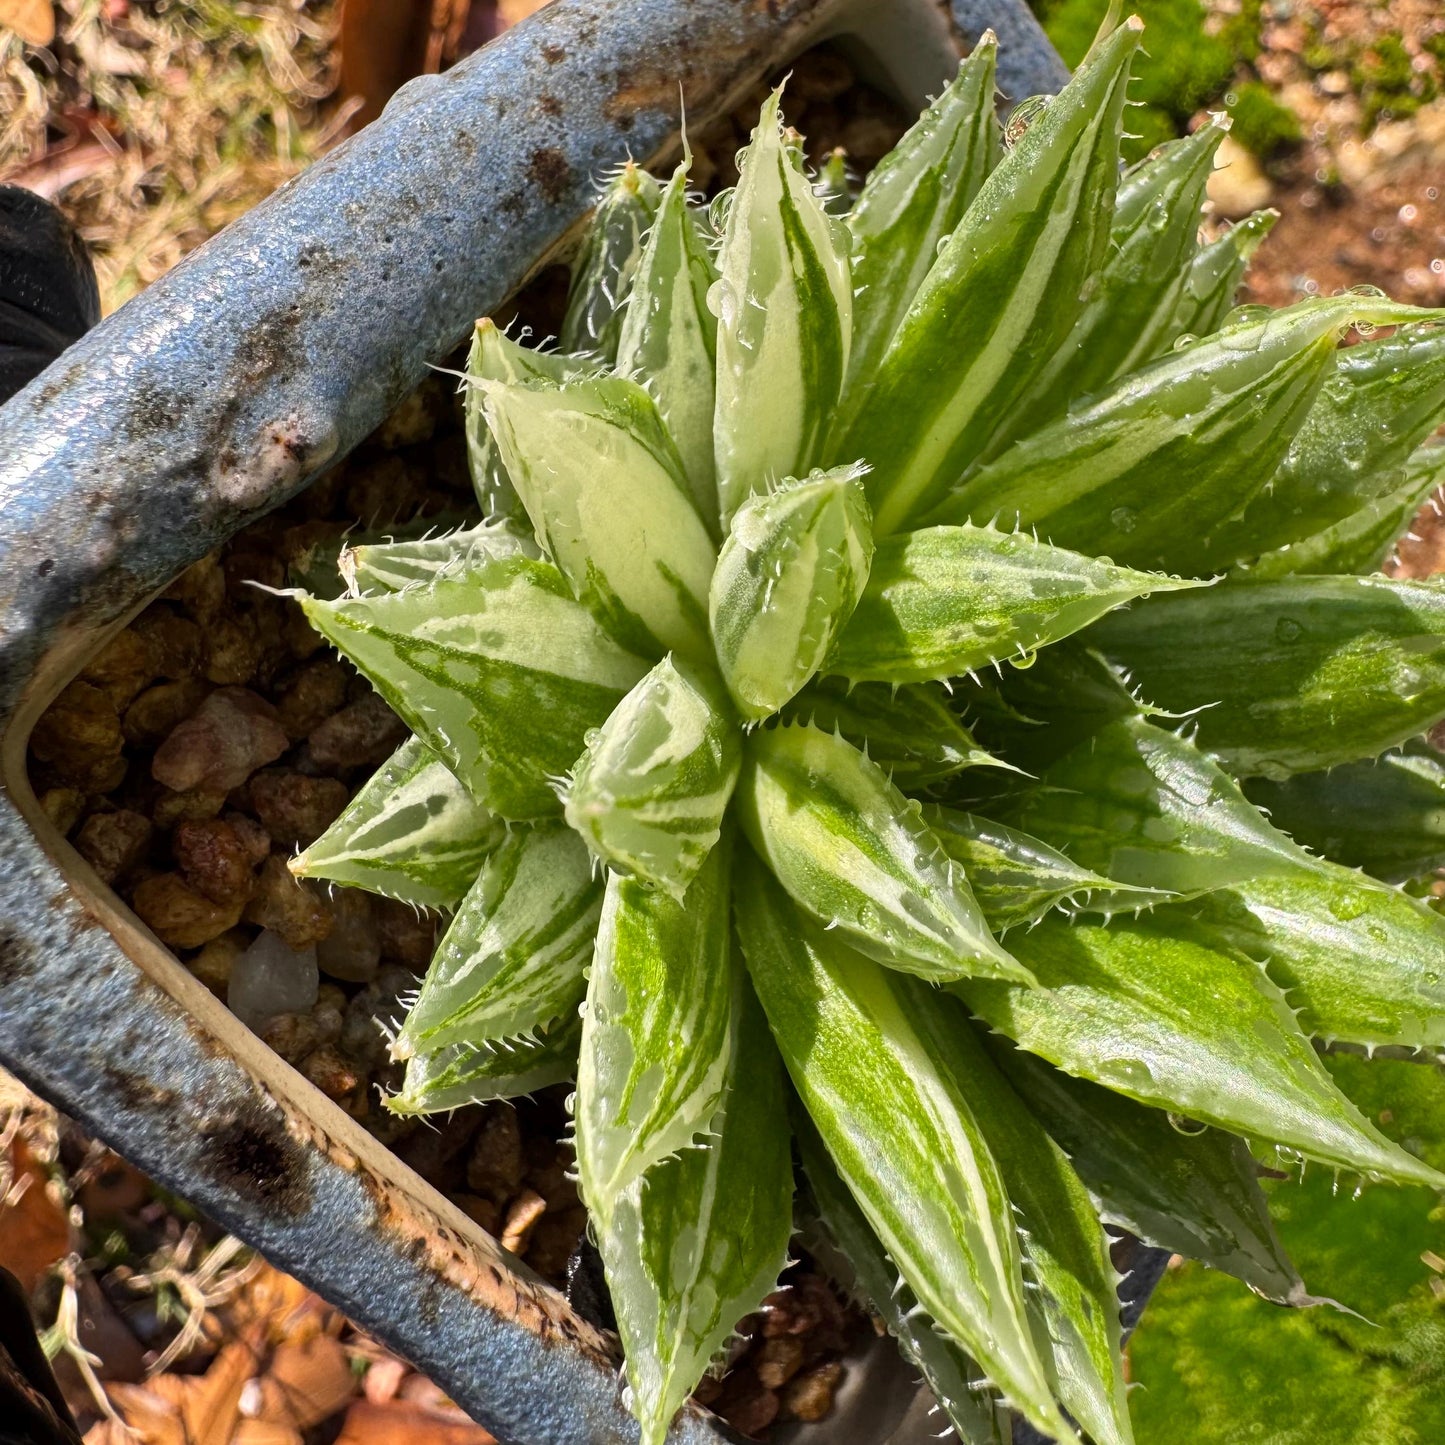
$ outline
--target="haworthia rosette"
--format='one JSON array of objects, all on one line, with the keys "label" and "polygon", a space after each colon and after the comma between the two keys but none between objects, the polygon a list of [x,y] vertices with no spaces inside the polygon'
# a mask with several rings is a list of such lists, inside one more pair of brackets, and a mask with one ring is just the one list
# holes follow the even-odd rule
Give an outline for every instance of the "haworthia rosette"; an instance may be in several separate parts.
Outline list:
[{"label": "haworthia rosette", "polygon": [[726,839],[712,850],[681,904],[661,890],[610,873],[588,986],[575,1107],[577,1163],[584,1201],[602,1213],[619,1192],[658,1162],[692,1143],[720,1108],[736,1028],[738,967],[728,923],[732,851]]},{"label": "haworthia rosette", "polygon": [[1278,989],[1250,958],[1193,940],[1189,919],[1158,911],[1135,918],[1114,918],[1108,926],[1049,919],[1015,937],[1014,946],[1039,980],[1033,990],[976,978],[949,985],[983,1021],[1067,1072],[1098,1082],[1133,1099],[1241,1134],[1272,1140],[1322,1162],[1398,1180],[1441,1187],[1442,1177],[1381,1135],[1331,1083]]},{"label": "haworthia rosette", "polygon": [[793,1084],[846,1184],[902,1276],[937,1323],[979,1360],[997,1387],[1040,1428],[1068,1440],[1028,1325],[1016,1229],[1002,1178],[966,1095],[951,1075],[911,983],[850,949],[837,937],[809,923],[755,858],[743,851],[738,864],[742,891],[736,920],[748,968]]},{"label": "haworthia rosette", "polygon": [[1236,1276],[1266,1297],[1284,1305],[1308,1302],[1303,1282],[1278,1237],[1247,1144],[1237,1136],[1170,1116],[1098,1085],[1069,1076],[996,1036],[987,1039],[989,1050],[1027,1106],[1058,1143],[1098,1202],[1105,1218],[1150,1242]]},{"label": "haworthia rosette", "polygon": [[855,240],[853,263],[854,304],[852,349],[849,370],[849,398],[854,398],[870,385],[890,340],[937,257],[939,246],[956,230],[968,207],[1001,156],[1001,139],[995,104],[996,38],[986,31],[952,81],[869,176],[848,221]]},{"label": "haworthia rosette", "polygon": [[540,558],[540,551],[532,537],[512,519],[504,519],[432,537],[382,543],[364,543],[343,550],[337,563],[350,592],[360,595],[398,591],[412,584],[428,584],[448,570],[466,570],[486,560],[518,556]]},{"label": "haworthia rosette", "polygon": [[1427,729],[1445,714],[1445,583],[1365,577],[1288,577],[1214,588],[1203,606],[1198,592],[1159,596],[1101,620],[1087,633],[1088,642],[1125,671],[1148,700],[1179,715],[1197,709],[1197,742],[1238,776],[1281,777],[1372,756]]},{"label": "haworthia rosette", "polygon": [[738,773],[741,749],[736,721],[716,679],[669,657],[652,669],[620,703],[602,727],[590,739],[566,789],[566,820],[598,858],[618,871],[662,888],[679,901],[717,840]]},{"label": "haworthia rosette", "polygon": [[393,1058],[404,1059],[457,1043],[494,1043],[532,1034],[577,1009],[585,991],[584,970],[590,959],[600,915],[602,884],[580,839],[562,824],[515,829],[486,862],[437,947],[418,997],[391,1048]]},{"label": "haworthia rosette", "polygon": [[525,819],[561,811],[549,779],[563,776],[581,750],[587,730],[601,723],[624,693],[645,673],[647,663],[625,651],[573,597],[563,577],[546,563],[517,557],[486,561],[431,584],[390,594],[328,601],[306,596],[298,599],[311,623],[366,675],[381,694],[477,799],[504,818]]},{"label": "haworthia rosette", "polygon": [[420,907],[446,909],[454,907],[470,888],[485,860],[505,837],[505,823],[479,804],[433,752],[413,736],[377,770],[328,829],[288,864],[293,874],[356,887]]},{"label": "haworthia rosette", "polygon": [[991,935],[964,876],[921,820],[919,804],[906,800],[878,767],[842,738],[809,726],[793,725],[758,731],[748,742],[738,790],[740,820],[754,846],[790,895],[812,916],[881,963],[939,981],[975,973],[1019,979],[1028,976]]},{"label": "haworthia rosette", "polygon": [[642,256],[645,236],[659,205],[661,189],[655,178],[628,160],[608,183],[601,196],[585,243],[574,263],[566,313],[561,329],[561,346],[564,351],[585,353],[600,363],[611,364],[616,355],[623,317],[623,307]]},{"label": "haworthia rosette", "polygon": [[514,483],[548,555],[571,583],[576,596],[631,650],[654,656],[669,649],[701,661],[710,657],[706,624],[708,585],[716,559],[716,546],[693,502],[680,457],[651,396],[635,382],[619,377],[598,377],[546,389],[486,383],[485,413]]},{"label": "haworthia rosette", "polygon": [[756,1309],[775,1284],[787,1258],[793,1220],[793,1171],[781,1064],[761,1010],[745,980],[739,979],[738,1019],[721,1105],[700,1142],[657,1164],[595,1212],[597,1235],[626,1356],[631,1408],[642,1428],[642,1445],[661,1445],[673,1416],[744,1315]]},{"label": "haworthia rosette", "polygon": [[1010,409],[1072,326],[1083,290],[1105,260],[1116,185],[1119,125],[1129,69],[1142,26],[1132,20],[1114,32],[994,169],[938,256],[884,353],[874,385],[856,416],[843,417],[832,447],[833,459],[864,458],[874,469],[868,480],[878,537],[897,530],[934,503],[1004,426],[1023,427],[1027,420]]},{"label": "haworthia rosette", "polygon": [[1235,304],[1235,296],[1251,258],[1279,218],[1279,212],[1267,209],[1258,211],[1237,223],[1211,243],[1201,248],[1191,263],[1174,317],[1170,342],[1183,338],[1209,335],[1218,330]]},{"label": "haworthia rosette", "polygon": [[1156,591],[1195,587],[1199,583],[1113,566],[1110,562],[1041,543],[1026,534],[964,524],[896,534],[881,540],[875,553],[868,586],[823,667],[827,672],[857,680],[912,682],[954,677],[1006,658],[1027,659],[1038,649],[1078,631],[1116,606]]},{"label": "haworthia rosette", "polygon": [[846,230],[825,212],[802,172],[800,156],[784,142],[779,111],[779,92],[765,100],[750,145],[741,157],[740,175],[717,260],[719,275],[709,303],[718,319],[714,451],[723,524],[747,497],[784,477],[804,475],[817,460],[822,435],[836,405],[848,362],[852,299]]},{"label": "haworthia rosette", "polygon": [[679,451],[696,508],[712,530],[717,529],[717,498],[713,452],[714,381],[717,322],[707,306],[707,294],[717,275],[712,258],[698,233],[686,196],[689,160],[687,156],[665,187],[634,278],[621,329],[616,366],[619,374],[644,380]]},{"label": "haworthia rosette", "polygon": [[871,518],[862,484],[863,467],[843,466],[798,480],[787,479],[771,492],[748,498],[734,513],[711,581],[709,613],[716,658],[724,681],[742,717],[760,721],[782,708],[813,677],[853,612],[866,583],[873,554]]}]

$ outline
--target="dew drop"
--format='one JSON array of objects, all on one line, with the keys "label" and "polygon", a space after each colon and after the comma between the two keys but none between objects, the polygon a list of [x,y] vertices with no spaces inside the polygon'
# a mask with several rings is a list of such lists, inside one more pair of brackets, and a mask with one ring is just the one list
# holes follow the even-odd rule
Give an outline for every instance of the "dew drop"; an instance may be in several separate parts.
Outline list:
[{"label": "dew drop", "polygon": [[1042,94],[1024,98],[1013,111],[1005,125],[1003,141],[1006,148],[1011,148],[1016,145],[1032,124],[1048,107],[1054,98],[1052,94]]},{"label": "dew drop", "polygon": [[1209,1125],[1174,1112],[1167,1112],[1167,1121],[1175,1131],[1185,1136],[1196,1136],[1206,1132]]},{"label": "dew drop", "polygon": [[1135,509],[1127,506],[1120,506],[1113,509],[1110,514],[1110,523],[1120,531],[1126,533],[1132,532],[1137,525],[1138,517]]},{"label": "dew drop", "polygon": [[1276,622],[1275,633],[1276,637],[1280,642],[1289,643],[1298,639],[1301,635],[1303,630],[1299,622],[1290,618],[1281,618]]}]

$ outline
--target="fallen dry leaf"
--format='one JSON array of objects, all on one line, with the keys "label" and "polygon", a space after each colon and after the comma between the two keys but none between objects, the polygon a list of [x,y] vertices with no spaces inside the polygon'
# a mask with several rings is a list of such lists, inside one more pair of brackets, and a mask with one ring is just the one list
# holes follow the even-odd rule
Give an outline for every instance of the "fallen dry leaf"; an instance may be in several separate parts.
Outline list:
[{"label": "fallen dry leaf", "polygon": [[33,1154],[22,1132],[16,1132],[9,1145],[9,1176],[13,1181],[8,1192],[0,1197],[0,1263],[16,1275],[27,1295],[32,1292],[43,1275],[69,1251],[69,1226],[66,1211],[48,1187],[47,1173]]},{"label": "fallen dry leaf", "polygon": [[[239,1410],[242,1391],[255,1370],[256,1354],[248,1343],[238,1340],[224,1346],[203,1376],[160,1375],[145,1385],[112,1384],[106,1389],[112,1403],[144,1445],[229,1445],[240,1420]],[[118,1431],[86,1445],[120,1440]]]},{"label": "fallen dry leaf", "polygon": [[230,1445],[304,1445],[304,1438],[300,1431],[284,1425],[253,1419],[242,1419],[231,1439]]},{"label": "fallen dry leaf", "polygon": [[39,47],[48,46],[55,38],[55,18],[51,0],[0,0],[0,30],[12,30],[28,44]]},{"label": "fallen dry leaf", "polygon": [[320,1334],[303,1343],[289,1343],[278,1346],[259,1382],[259,1401],[245,1412],[254,1419],[304,1430],[328,1418],[359,1393],[360,1382],[342,1345],[329,1336]]},{"label": "fallen dry leaf", "polygon": [[439,1412],[411,1402],[396,1400],[383,1404],[362,1400],[351,1407],[335,1445],[497,1445],[493,1435],[458,1412]]}]

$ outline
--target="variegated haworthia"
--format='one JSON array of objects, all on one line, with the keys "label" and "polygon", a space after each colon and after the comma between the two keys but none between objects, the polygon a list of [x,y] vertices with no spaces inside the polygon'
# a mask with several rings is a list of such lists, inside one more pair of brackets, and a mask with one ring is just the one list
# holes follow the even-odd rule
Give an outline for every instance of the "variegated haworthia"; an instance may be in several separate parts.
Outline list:
[{"label": "variegated haworthia", "polygon": [[[1140,31],[1132,21],[1103,35],[1071,84],[998,132],[989,36],[856,197],[844,156],[810,177],[778,93],[765,101],[734,191],[705,212],[688,194],[689,154],[664,187],[631,164],[610,181],[579,257],[557,351],[479,322],[464,384],[468,448],[483,519],[449,518],[444,535],[362,543],[343,554],[344,582],[301,600],[313,623],[375,683],[416,734],[294,865],[297,872],[453,912],[430,971],[394,1043],[406,1073],[391,1108],[421,1114],[573,1080],[577,1175],[612,1291],[642,1445],[659,1445],[695,1381],[774,1282],[789,1245],[794,1119],[809,1192],[855,1292],[871,1300],[970,1445],[1009,1439],[1009,1408],[1058,1440],[1127,1445],[1118,1313],[1101,1219],[1232,1272],[1281,1304],[1312,1302],[1272,1229],[1242,1138],[1385,1179],[1443,1182],[1352,1107],[1318,1063],[1315,1040],[1445,1048],[1445,919],[1404,890],[1445,860],[1445,770],[1418,736],[1445,717],[1445,595],[1440,584],[1372,576],[1441,474],[1442,318],[1363,293],[1232,313],[1236,283],[1275,216],[1265,211],[1200,245],[1200,195],[1222,126],[1214,122],[1120,175],[1120,120]],[[1341,351],[1350,323],[1397,325],[1395,334]]]}]

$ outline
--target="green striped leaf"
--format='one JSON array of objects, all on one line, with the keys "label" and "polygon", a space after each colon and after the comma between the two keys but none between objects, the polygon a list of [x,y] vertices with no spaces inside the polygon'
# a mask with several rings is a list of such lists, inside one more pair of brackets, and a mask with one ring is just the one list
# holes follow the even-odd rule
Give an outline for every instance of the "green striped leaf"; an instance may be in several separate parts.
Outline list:
[{"label": "green striped leaf", "polygon": [[954,999],[920,999],[917,1008],[937,1014],[933,1032],[957,1088],[968,1098],[999,1169],[1018,1222],[1024,1275],[1033,1286],[1028,1304],[1039,1352],[1049,1368],[1056,1396],[1095,1445],[1128,1445],[1133,1440],[1125,1397],[1116,1273],[1109,1259],[1104,1232],[1087,1191],[1065,1155],[989,1059]]},{"label": "green striped leaf", "polygon": [[854,240],[853,269],[854,300],[853,333],[849,373],[849,398],[870,386],[890,340],[937,257],[940,244],[952,234],[1003,152],[995,105],[996,39],[989,31],[960,66],[957,76],[870,174],[848,220]]},{"label": "green striped leaf", "polygon": [[928,1313],[984,1366],[993,1382],[1028,1418],[1051,1435],[1071,1438],[1059,1415],[1027,1322],[1018,1239],[1005,1186],[969,1100],[952,1075],[926,1002],[905,978],[868,960],[806,920],[755,857],[740,857],[737,926],[750,973],[793,1084],[846,1184],[883,1247]]},{"label": "green striped leaf", "polygon": [[720,1108],[701,1143],[655,1165],[605,1206],[596,1232],[627,1361],[631,1411],[641,1424],[641,1445],[662,1445],[670,1421],[736,1326],[772,1290],[787,1259],[792,1227],[792,1162],[781,1065],[765,1019],[744,977],[739,977],[737,1025]]},{"label": "green striped leaf", "polygon": [[1350,868],[1358,868],[1388,883],[1406,883],[1445,865],[1445,755],[1417,740],[1375,758],[1320,772],[1300,774],[1281,782],[1252,779],[1243,790],[1251,802],[1301,845]]},{"label": "green striped leaf", "polygon": [[784,721],[807,723],[826,732],[836,732],[870,758],[900,790],[924,789],[971,767],[1012,768],[980,746],[949,705],[941,687],[922,684],[851,684],[842,678],[818,678],[783,710]]},{"label": "green striped leaf", "polygon": [[1277,1236],[1248,1146],[1235,1135],[1182,1120],[1065,1073],[993,1036],[986,1041],[989,1051],[1023,1101],[1067,1155],[1078,1174],[1098,1202],[1104,1218],[1154,1244],[1232,1274],[1269,1299],[1285,1305],[1309,1303],[1302,1280]]},{"label": "green striped leaf", "polygon": [[288,864],[292,874],[361,888],[417,907],[447,909],[454,907],[471,887],[483,863],[507,835],[504,822],[476,802],[440,759],[415,737],[411,737],[372,776],[328,829]]},{"label": "green striped leaf", "polygon": [[1133,19],[1112,34],[993,170],[932,267],[887,348],[874,386],[856,416],[840,417],[840,433],[831,448],[834,459],[862,457],[874,468],[868,483],[879,538],[928,510],[993,440],[996,446],[1029,424],[1012,406],[1067,335],[1079,310],[1079,298],[1106,258],[1117,175],[1120,121],[1130,62],[1139,43],[1140,23]]},{"label": "green striped leaf", "polygon": [[732,199],[718,261],[719,278],[710,303],[718,319],[714,445],[722,519],[725,525],[745,499],[780,478],[805,475],[817,461],[824,429],[837,402],[848,362],[852,300],[846,228],[826,214],[801,170],[801,157],[783,141],[777,91],[764,102],[750,145],[740,158],[740,180]]},{"label": "green striped leaf", "polygon": [[1002,518],[1009,525],[1041,528],[1054,543],[1137,566],[1204,575],[1237,559],[1235,518],[1279,465],[1334,363],[1339,330],[1358,318],[1388,324],[1420,316],[1416,309],[1349,295],[1312,301],[1243,322],[1159,359],[1039,430],[963,481],[930,521]]},{"label": "green striped leaf", "polygon": [[1050,918],[1016,937],[1015,948],[1040,981],[1034,989],[975,978],[950,985],[982,1020],[1068,1073],[1093,1080],[1133,1099],[1238,1133],[1275,1141],[1323,1163],[1398,1180],[1443,1187],[1445,1178],[1383,1137],[1332,1084],[1277,988],[1248,957],[1195,942],[1192,923],[1171,910],[1128,919],[1116,917],[1107,927]]},{"label": "green striped leaf", "polygon": [[814,675],[854,610],[868,578],[873,551],[871,519],[862,484],[863,467],[855,465],[814,472],[803,481],[787,479],[770,493],[747,498],[734,514],[711,581],[709,618],[716,656],[726,686],[743,718],[760,721],[783,707]]},{"label": "green striped leaf", "polygon": [[1012,1434],[1005,1414],[996,1399],[982,1385],[982,1368],[937,1327],[889,1259],[863,1213],[840,1178],[822,1140],[803,1110],[797,1109],[795,1128],[803,1168],[811,1195],[822,1224],[854,1273],[853,1289],[882,1320],[907,1360],[916,1367],[964,1445],[1010,1445]]},{"label": "green striped leaf", "polygon": [[759,731],[748,740],[738,790],[739,818],[755,848],[793,898],[814,917],[878,962],[939,981],[974,973],[1021,979],[1027,975],[991,936],[965,877],[920,818],[920,804],[906,800],[880,769],[844,739],[807,726],[794,725]]},{"label": "green striped leaf", "polygon": [[486,862],[436,950],[417,999],[392,1046],[392,1058],[405,1059],[456,1043],[491,1044],[530,1035],[577,1009],[586,990],[585,975],[601,913],[602,883],[594,877],[588,852],[571,830],[557,823],[516,829]]},{"label": "green striped leaf", "polygon": [[856,199],[854,187],[849,172],[846,151],[841,147],[835,147],[818,168],[812,181],[812,191],[826,215],[842,219],[853,209]]},{"label": "green striped leaf", "polygon": [[973,814],[940,805],[924,805],[923,818],[950,857],[962,866],[990,928],[1001,934],[1009,928],[1035,923],[1056,908],[1068,913],[1111,913],[1137,910],[1174,897],[1169,891],[1119,883],[1082,867],[1037,838]]},{"label": "green striped leaf", "polygon": [[473,487],[485,519],[509,518],[526,524],[526,515],[484,415],[485,392],[480,382],[498,382],[516,385],[559,385],[597,372],[598,360],[526,347],[511,339],[488,317],[477,321],[467,361],[463,400],[468,461]]},{"label": "green striped leaf", "polygon": [[406,1116],[447,1113],[470,1104],[522,1096],[575,1077],[581,1031],[581,1019],[573,1013],[537,1038],[496,1045],[458,1044],[415,1056],[407,1062],[402,1088],[383,1100],[390,1113]]},{"label": "green striped leaf", "polygon": [[578,1170],[585,1202],[604,1219],[610,1201],[658,1162],[691,1144],[719,1110],[733,1048],[737,968],[728,921],[731,850],[725,839],[711,851],[682,903],[635,880],[609,874],[587,994],[575,1109]]},{"label": "green striped leaf", "polygon": [[1006,658],[1026,660],[1038,649],[1078,631],[1118,605],[1152,592],[1197,587],[1200,583],[1135,571],[1033,540],[1029,535],[966,524],[897,534],[880,541],[861,600],[824,665],[825,671],[859,681],[914,682],[959,676]]},{"label": "green striped leaf", "polygon": [[509,518],[430,537],[383,543],[365,543],[343,549],[337,564],[350,592],[363,595],[398,591],[415,583],[427,584],[437,579],[444,571],[467,571],[487,560],[518,556],[540,558],[540,551],[532,537]]},{"label": "green striped leaf", "polygon": [[304,596],[298,599],[311,623],[349,658],[479,802],[506,819],[527,819],[561,811],[549,779],[564,776],[581,750],[587,730],[600,724],[623,694],[645,673],[648,664],[622,649],[572,596],[562,575],[547,564],[515,557],[483,562],[459,574],[396,593],[328,601]]},{"label": "green striped leaf", "polygon": [[741,749],[735,720],[715,680],[667,657],[638,683],[589,742],[566,791],[566,818],[596,856],[616,870],[663,888],[679,901],[720,835],[723,817],[738,776]]},{"label": "green striped leaf", "polygon": [[1089,643],[1129,674],[1144,697],[1178,715],[1197,709],[1197,742],[1238,776],[1281,777],[1372,756],[1423,731],[1445,715],[1445,583],[1367,577],[1289,577],[1156,598],[1101,620],[1087,634]]},{"label": "green striped leaf", "polygon": [[1171,344],[1175,339],[1210,335],[1220,328],[1235,304],[1235,296],[1251,258],[1279,218],[1277,210],[1259,210],[1235,224],[1213,242],[1199,250],[1190,266],[1183,292],[1175,312]]},{"label": "green striped leaf", "polygon": [[717,322],[707,306],[707,294],[717,275],[712,258],[699,233],[687,204],[686,190],[690,156],[688,152],[665,188],[639,264],[623,320],[617,354],[617,371],[644,384],[656,401],[661,416],[678,449],[696,509],[715,534],[719,523],[713,447],[714,371]]},{"label": "green striped leaf", "polygon": [[717,550],[693,503],[681,461],[652,398],[639,384],[620,377],[597,377],[549,389],[486,383],[485,413],[512,478],[547,553],[570,582],[577,597],[629,649],[653,657],[670,649],[703,662],[712,656],[707,634],[707,590]]},{"label": "green striped leaf", "polygon": [[581,250],[573,264],[571,285],[560,340],[562,351],[584,353],[609,366],[616,357],[623,320],[623,309],[642,257],[645,235],[658,209],[662,189],[655,179],[628,159],[604,189]]}]

